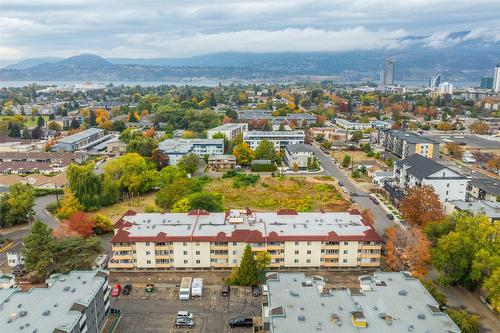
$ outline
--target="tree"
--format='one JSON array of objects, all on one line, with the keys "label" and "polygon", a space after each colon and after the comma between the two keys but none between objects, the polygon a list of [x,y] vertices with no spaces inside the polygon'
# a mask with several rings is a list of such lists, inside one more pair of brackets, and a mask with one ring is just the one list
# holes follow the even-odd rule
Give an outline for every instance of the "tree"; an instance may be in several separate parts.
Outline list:
[{"label": "tree", "polygon": [[361,215],[362,217],[364,222],[369,225],[372,226],[374,223],[374,216],[372,211],[368,209],[364,209],[361,211]]},{"label": "tree", "polygon": [[54,240],[52,237],[52,230],[43,223],[38,220],[31,228],[30,233],[24,240],[23,254],[25,258],[25,270],[33,273],[33,280],[38,281],[42,280],[47,276],[49,268],[53,261],[55,253],[55,247]]},{"label": "tree", "polygon": [[175,179],[169,184],[164,185],[155,195],[155,201],[156,205],[166,210],[171,210],[174,204],[185,196],[195,192],[200,192],[202,189],[202,184],[198,181],[194,179],[180,178],[182,179]]},{"label": "tree", "polygon": [[130,153],[137,153],[140,155],[144,157],[151,157],[153,154],[153,150],[156,149],[156,145],[153,139],[149,137],[139,137],[137,138],[129,141],[127,145],[127,152]]},{"label": "tree", "polygon": [[449,122],[443,121],[437,124],[436,129],[446,132],[451,130],[455,127]]},{"label": "tree", "polygon": [[456,309],[451,308],[446,310],[446,312],[450,317],[457,325],[460,329],[462,333],[478,333],[480,328],[480,320],[479,316],[468,313],[466,310]]},{"label": "tree", "polygon": [[129,153],[109,161],[104,168],[104,181],[116,181],[119,185],[121,191],[125,191],[131,193],[143,193],[148,191],[155,187],[158,181],[158,173],[153,163],[148,163],[145,158],[136,153]]},{"label": "tree", "polygon": [[483,134],[481,135],[487,134],[490,132],[490,128],[488,124],[484,122],[478,121],[476,122],[474,122],[470,127],[471,132],[475,134]]},{"label": "tree", "polygon": [[97,126],[96,116],[96,112],[94,110],[90,110],[88,116],[88,123],[90,127],[94,127]]},{"label": "tree", "polygon": [[238,285],[249,286],[255,284],[258,280],[259,274],[256,260],[255,259],[254,254],[251,249],[250,245],[246,245],[241,261],[239,269],[238,280]]},{"label": "tree", "polygon": [[194,174],[198,167],[200,162],[199,159],[197,155],[192,153],[189,153],[181,158],[177,163],[177,167],[181,170],[185,170],[184,171],[189,174]]},{"label": "tree", "polygon": [[426,271],[426,265],[429,261],[430,258],[429,249],[430,244],[425,235],[419,227],[412,226],[411,228],[391,227],[386,230],[386,264],[393,270],[401,271],[403,270],[407,270],[417,275],[423,275]]},{"label": "tree", "polygon": [[33,209],[35,197],[35,192],[32,186],[18,183],[10,187],[9,192],[4,195],[0,198],[0,226],[10,226],[18,224],[27,223],[33,220],[33,216],[34,214]]},{"label": "tree", "polygon": [[351,163],[351,156],[349,155],[344,155],[342,162],[342,166],[345,168],[347,168]]},{"label": "tree", "polygon": [[257,277],[258,281],[264,281],[265,279],[265,274],[271,261],[271,257],[269,253],[266,251],[259,251],[255,256],[255,258],[257,266]]},{"label": "tree", "polygon": [[443,208],[441,203],[439,197],[431,186],[425,185],[420,187],[416,186],[409,189],[408,193],[405,198],[401,202],[400,207],[400,211],[404,219],[411,224],[424,227],[428,222],[443,219]]},{"label": "tree", "polygon": [[489,170],[494,172],[498,172],[500,169],[500,156],[497,155],[492,158],[488,160],[486,164]]},{"label": "tree", "polygon": [[56,216],[62,219],[67,219],[75,213],[84,209],[78,200],[74,192],[70,188],[66,188],[62,199],[57,210]]},{"label": "tree", "polygon": [[128,121],[130,122],[134,122],[134,123],[138,122],[140,118],[139,117],[139,116],[135,111],[131,109],[128,116]]},{"label": "tree", "polygon": [[[71,190],[72,190],[85,211],[95,210],[101,207],[102,183],[101,177],[94,173],[94,163],[90,163],[85,165],[81,165],[71,164],[68,168],[67,174]],[[110,162],[116,161],[114,159]]]},{"label": "tree", "polygon": [[241,165],[250,165],[251,161],[255,158],[254,152],[253,151],[246,142],[242,142],[242,143],[236,145],[233,150],[233,154],[236,158],[237,162]]},{"label": "tree", "polygon": [[352,135],[351,140],[355,142],[359,142],[363,137],[363,135],[362,131],[354,131]]},{"label": "tree", "polygon": [[274,146],[274,144],[268,140],[265,139],[261,141],[260,142],[254,151],[255,159],[262,160],[275,160],[276,158],[276,152]]},{"label": "tree", "polygon": [[93,229],[96,235],[104,234],[113,232],[114,228],[113,224],[107,216],[103,214],[99,213],[97,214],[96,214],[92,217]]},{"label": "tree", "polygon": [[325,137],[323,133],[318,133],[315,137],[315,141],[317,142],[321,142],[320,143],[324,141],[325,139]]},{"label": "tree", "polygon": [[174,166],[165,166],[160,172],[159,170],[158,181],[160,188],[161,188],[170,184],[176,180],[179,179],[183,179],[187,178],[187,173],[186,171]]},{"label": "tree", "polygon": [[494,271],[491,276],[486,279],[483,286],[487,293],[487,299],[492,306],[496,310],[494,311],[500,312],[500,267],[497,267]]},{"label": "tree", "polygon": [[80,122],[75,118],[74,117],[71,121],[70,126],[73,129],[78,129],[80,126]]},{"label": "tree", "polygon": [[189,197],[190,205],[190,209],[201,209],[206,210],[212,212],[218,212],[223,210],[222,201],[222,197],[220,194],[214,193],[202,192],[192,193]]},{"label": "tree", "polygon": [[455,143],[451,142],[447,142],[446,144],[445,142],[445,148],[449,155],[453,156],[457,158],[462,158],[464,151],[463,147]]},{"label": "tree", "polygon": [[43,117],[42,116],[38,116],[37,123],[37,127],[42,128],[45,126],[45,121]]},{"label": "tree", "polygon": [[57,238],[62,238],[79,236],[85,238],[87,238],[94,234],[93,228],[94,226],[93,222],[87,214],[82,212],[77,212],[67,219],[59,223],[58,227],[54,231],[54,236]]},{"label": "tree", "polygon": [[125,123],[122,121],[118,120],[113,122],[112,123],[110,129],[112,131],[122,132],[123,131],[127,128]]},{"label": "tree", "polygon": [[48,125],[48,127],[49,129],[54,131],[58,131],[58,132],[62,130],[62,129],[59,123],[55,122],[56,121],[51,121]]},{"label": "tree", "polygon": [[31,137],[34,139],[40,139],[43,135],[43,129],[40,127],[35,127],[31,132]]},{"label": "tree", "polygon": [[55,242],[54,270],[59,273],[67,273],[76,270],[91,270],[95,256],[101,252],[101,248],[100,239],[97,237],[81,238],[83,237],[70,237],[66,238],[60,239]]}]

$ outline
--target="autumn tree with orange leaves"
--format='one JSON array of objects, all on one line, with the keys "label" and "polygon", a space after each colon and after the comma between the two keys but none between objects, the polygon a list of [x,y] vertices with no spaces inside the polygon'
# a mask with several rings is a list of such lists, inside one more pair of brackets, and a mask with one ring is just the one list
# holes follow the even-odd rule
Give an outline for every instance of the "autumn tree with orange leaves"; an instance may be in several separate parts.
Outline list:
[{"label": "autumn tree with orange leaves", "polygon": [[426,266],[430,260],[430,253],[429,251],[430,243],[424,233],[419,227],[415,226],[407,228],[397,227],[391,227],[386,230],[386,263],[389,268],[396,271],[401,271],[403,270],[412,272],[414,275],[421,276],[426,273]]},{"label": "autumn tree with orange leaves", "polygon": [[400,211],[404,219],[411,224],[415,226],[424,227],[428,222],[442,219],[444,217],[443,208],[439,197],[432,187],[428,185],[410,188],[407,195],[400,203]]},{"label": "autumn tree with orange leaves", "polygon": [[371,210],[367,209],[363,209],[361,212],[361,215],[364,221],[365,222],[369,225],[373,225],[374,223],[374,216]]},{"label": "autumn tree with orange leaves", "polygon": [[94,234],[93,228],[94,224],[88,215],[82,212],[76,212],[69,218],[61,222],[58,226],[54,231],[54,236],[57,238],[61,238],[74,237],[79,236],[83,238],[87,238]]}]

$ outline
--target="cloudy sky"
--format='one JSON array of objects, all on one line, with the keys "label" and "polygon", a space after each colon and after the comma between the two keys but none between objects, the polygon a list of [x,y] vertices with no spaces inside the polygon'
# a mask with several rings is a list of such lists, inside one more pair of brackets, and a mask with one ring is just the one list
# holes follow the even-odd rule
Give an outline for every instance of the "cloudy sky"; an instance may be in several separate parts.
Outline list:
[{"label": "cloudy sky", "polygon": [[92,53],[107,57],[182,57],[224,51],[265,52],[296,51],[334,51],[409,47],[412,41],[404,37],[416,36],[425,37],[421,42],[428,47],[444,47],[460,41],[447,35],[451,32],[470,30],[470,34],[462,38],[482,38],[488,41],[500,41],[500,0],[492,0],[263,0],[259,1],[185,0],[135,0],[0,0],[0,61],[46,56],[66,57],[83,53]]}]

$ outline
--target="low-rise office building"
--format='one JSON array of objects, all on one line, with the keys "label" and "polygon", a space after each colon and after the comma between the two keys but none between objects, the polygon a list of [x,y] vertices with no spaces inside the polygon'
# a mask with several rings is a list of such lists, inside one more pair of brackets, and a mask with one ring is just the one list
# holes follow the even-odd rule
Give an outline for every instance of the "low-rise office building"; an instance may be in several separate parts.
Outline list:
[{"label": "low-rise office building", "polygon": [[207,131],[207,137],[208,139],[212,139],[215,134],[219,133],[223,134],[226,138],[228,140],[232,140],[238,136],[243,134],[243,132],[248,131],[248,124],[246,123],[227,123]]},{"label": "low-rise office building", "polygon": [[453,200],[465,200],[469,179],[450,169],[428,158],[422,156],[417,153],[405,159],[397,162],[394,165],[393,182],[386,182],[384,187],[393,199],[399,200],[407,194],[409,189],[416,186],[422,186],[427,185],[431,186],[438,195],[442,203]]},{"label": "low-rise office building", "polygon": [[336,287],[331,289],[326,286],[323,278],[319,276],[307,277],[302,273],[269,272],[267,276],[268,294],[263,302],[262,315],[263,328],[271,333],[310,332],[331,332],[354,333],[362,332],[371,333],[433,332],[460,333],[460,329],[445,312],[442,312],[438,303],[425,288],[420,281],[407,272],[377,272],[372,275],[359,276],[359,288]]},{"label": "low-rise office building", "polygon": [[394,130],[379,130],[378,135],[378,143],[383,146],[385,150],[403,159],[411,156],[415,154],[418,154],[431,159],[436,159],[439,155],[439,144],[437,141],[412,133]]},{"label": "low-rise office building", "polygon": [[382,239],[358,212],[296,212],[292,210],[282,210],[275,213],[265,213],[248,210],[231,210],[226,213],[210,213],[200,210],[184,213],[142,213],[128,212],[115,224],[115,236],[111,239],[113,255],[107,267],[117,270],[153,269],[157,270],[180,269],[229,269],[239,265],[246,245],[250,245],[253,251],[267,251],[271,257],[270,268],[369,268],[378,267],[380,262]]},{"label": "low-rise office building", "polygon": [[298,170],[303,170],[307,169],[308,164],[308,160],[309,160],[315,157],[314,151],[312,149],[310,145],[302,144],[295,144],[286,146],[285,151],[284,159],[286,163],[290,169],[294,169],[296,165]]},{"label": "low-rise office building", "polygon": [[110,308],[110,297],[111,288],[108,283],[107,274],[103,271],[73,271],[66,275],[53,275],[47,281],[48,288],[33,288],[28,292],[23,292],[17,289],[0,290],[0,326],[3,332],[27,332],[90,333],[99,333],[103,327]]},{"label": "low-rise office building", "polygon": [[59,139],[57,144],[52,147],[52,151],[60,151],[73,152],[73,151],[90,149],[96,145],[107,140],[113,136],[113,134],[106,135],[106,133],[103,129],[97,128],[90,128],[72,135],[67,136]]},{"label": "low-rise office building", "polygon": [[206,155],[222,155],[224,152],[224,139],[168,139],[159,143],[158,148],[161,152],[169,158],[169,165],[176,165],[179,160],[184,156],[191,153],[200,157],[200,158]]},{"label": "low-rise office building", "polygon": [[304,144],[305,135],[304,131],[298,130],[300,131],[250,131],[244,133],[243,139],[252,149],[256,149],[262,140],[267,140],[271,142],[274,146],[276,150],[285,149],[286,146],[296,144]]}]

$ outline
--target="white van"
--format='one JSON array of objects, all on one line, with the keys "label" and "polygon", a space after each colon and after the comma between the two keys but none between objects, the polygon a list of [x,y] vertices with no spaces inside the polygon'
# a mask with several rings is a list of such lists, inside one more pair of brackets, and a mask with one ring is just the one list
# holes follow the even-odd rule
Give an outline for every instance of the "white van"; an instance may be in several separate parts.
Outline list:
[{"label": "white van", "polygon": [[179,295],[179,299],[182,300],[189,300],[190,298],[191,287],[192,279],[191,277],[183,277],[181,281]]},{"label": "white van", "polygon": [[192,282],[191,289],[191,296],[194,297],[201,297],[203,292],[203,278],[194,278]]}]

